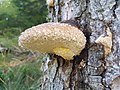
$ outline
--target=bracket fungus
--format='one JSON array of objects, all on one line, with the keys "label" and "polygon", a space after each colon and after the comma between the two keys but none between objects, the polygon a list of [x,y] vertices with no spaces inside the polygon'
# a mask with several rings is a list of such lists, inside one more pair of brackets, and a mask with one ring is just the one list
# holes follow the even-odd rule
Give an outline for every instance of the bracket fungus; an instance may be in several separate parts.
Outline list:
[{"label": "bracket fungus", "polygon": [[54,5],[54,0],[46,0],[46,2],[49,7],[53,7]]},{"label": "bracket fungus", "polygon": [[102,44],[104,46],[105,58],[110,52],[111,54],[112,42],[112,34],[109,27],[107,27],[106,31],[106,35],[103,34],[99,37],[98,38],[95,42],[95,43]]},{"label": "bracket fungus", "polygon": [[83,32],[78,29],[78,28],[73,26],[69,24],[63,23],[43,23],[45,24],[38,25],[28,29],[21,33],[20,38],[19,36],[19,41],[18,41],[20,46],[30,50],[42,52],[40,53],[52,53],[62,57],[67,60],[72,60],[74,55],[79,55],[81,51],[85,48],[86,41],[86,37],[84,36]]}]

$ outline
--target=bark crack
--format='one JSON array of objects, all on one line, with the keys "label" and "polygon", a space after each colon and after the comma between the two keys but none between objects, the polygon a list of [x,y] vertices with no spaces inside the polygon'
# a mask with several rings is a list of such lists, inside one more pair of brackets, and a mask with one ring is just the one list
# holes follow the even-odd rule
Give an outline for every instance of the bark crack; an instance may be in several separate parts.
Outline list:
[{"label": "bark crack", "polygon": [[[54,76],[53,81],[54,82],[56,78],[59,71],[60,63],[59,58],[57,58],[57,62],[58,66],[57,65],[56,71]],[[53,84],[53,86],[54,86],[54,85]]]},{"label": "bark crack", "polygon": [[116,18],[117,16],[115,12],[115,11],[118,6],[118,0],[115,0],[115,6],[114,4],[112,8],[113,12],[113,17]]},{"label": "bark crack", "polygon": [[74,90],[72,89],[73,87],[73,75],[75,68],[75,58],[73,61],[72,69],[70,74],[70,78],[69,85],[70,90]]},{"label": "bark crack", "polygon": [[61,6],[62,8],[60,1],[61,0],[58,0],[58,22],[61,21]]},{"label": "bark crack", "polygon": [[89,2],[91,1],[89,0],[85,0],[86,4],[85,8],[78,17],[75,17],[75,19],[81,19],[82,15],[87,11]]}]

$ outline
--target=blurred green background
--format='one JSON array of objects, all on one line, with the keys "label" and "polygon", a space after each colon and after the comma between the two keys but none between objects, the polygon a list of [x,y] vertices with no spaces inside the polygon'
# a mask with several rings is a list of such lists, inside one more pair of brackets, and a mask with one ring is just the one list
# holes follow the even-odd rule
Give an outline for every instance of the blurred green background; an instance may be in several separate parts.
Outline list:
[{"label": "blurred green background", "polygon": [[41,63],[44,56],[45,55],[40,55],[36,53],[32,53],[28,51],[26,51],[22,49],[18,46],[18,38],[21,32],[22,32],[26,29],[35,25],[41,24],[42,23],[47,22],[46,20],[48,12],[47,9],[45,2],[45,0],[0,0],[0,90],[37,90],[41,81],[42,72],[40,68],[41,67]]}]

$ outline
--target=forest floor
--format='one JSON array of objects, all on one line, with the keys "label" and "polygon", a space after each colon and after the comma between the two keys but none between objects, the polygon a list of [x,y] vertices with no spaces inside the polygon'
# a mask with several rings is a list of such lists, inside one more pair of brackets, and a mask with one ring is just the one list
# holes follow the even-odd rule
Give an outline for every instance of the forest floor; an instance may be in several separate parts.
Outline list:
[{"label": "forest floor", "polygon": [[39,54],[24,50],[18,46],[18,37],[19,37],[21,32],[28,28],[41,23],[46,22],[47,12],[47,8],[45,4],[45,0],[0,0],[0,90],[36,90],[39,88],[40,80],[41,82],[42,72],[41,68],[43,57],[44,59],[44,55]]},{"label": "forest floor", "polygon": [[40,87],[39,86],[41,79],[42,73],[41,69],[40,69],[43,56],[38,54],[39,53],[34,53],[21,49],[18,45],[18,36],[12,36],[9,31],[9,35],[4,35],[6,34],[0,35],[0,90],[38,90],[36,89]]}]

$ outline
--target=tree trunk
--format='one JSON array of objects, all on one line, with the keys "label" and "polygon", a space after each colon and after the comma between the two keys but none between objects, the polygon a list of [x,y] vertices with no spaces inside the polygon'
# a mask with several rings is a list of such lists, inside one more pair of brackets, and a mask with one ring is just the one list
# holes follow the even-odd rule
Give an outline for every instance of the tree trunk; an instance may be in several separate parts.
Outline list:
[{"label": "tree trunk", "polygon": [[[49,55],[52,57],[47,57],[43,64],[44,75],[43,80],[40,87],[40,90],[112,90],[120,90],[120,61],[120,1],[118,0],[55,0],[54,3],[54,7],[49,7],[49,15],[50,21],[55,22],[57,22],[72,19],[76,20],[80,22],[79,25],[82,29],[87,39],[87,43],[85,49],[81,52],[79,56],[74,57],[74,60],[70,61],[62,59],[61,57],[57,57],[54,55]],[[106,24],[108,29],[109,28],[112,34],[112,50],[109,55],[106,56],[104,52],[105,52],[104,48],[102,44],[94,44],[96,39],[102,34],[104,34],[106,29]]]}]

